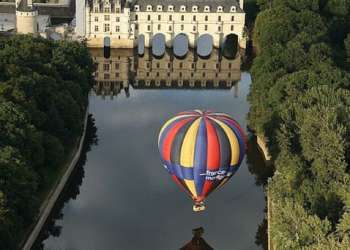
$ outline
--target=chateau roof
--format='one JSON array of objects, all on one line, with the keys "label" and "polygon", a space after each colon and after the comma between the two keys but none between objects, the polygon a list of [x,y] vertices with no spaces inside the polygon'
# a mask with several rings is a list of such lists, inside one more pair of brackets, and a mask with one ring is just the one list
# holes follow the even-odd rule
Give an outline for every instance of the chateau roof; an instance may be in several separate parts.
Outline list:
[{"label": "chateau roof", "polygon": [[235,0],[134,0],[132,5],[139,5],[141,11],[146,11],[147,5],[151,5],[154,11],[157,5],[159,5],[163,6],[163,11],[165,12],[167,11],[167,7],[171,5],[174,6],[174,10],[175,12],[179,11],[181,6],[186,6],[187,11],[191,10],[192,6],[198,6],[198,12],[203,12],[205,6],[210,6],[211,10],[216,10],[217,6],[222,6],[223,8],[223,12],[226,12],[230,11],[231,6],[235,6],[236,8],[236,12],[244,12],[240,7],[239,3]]}]

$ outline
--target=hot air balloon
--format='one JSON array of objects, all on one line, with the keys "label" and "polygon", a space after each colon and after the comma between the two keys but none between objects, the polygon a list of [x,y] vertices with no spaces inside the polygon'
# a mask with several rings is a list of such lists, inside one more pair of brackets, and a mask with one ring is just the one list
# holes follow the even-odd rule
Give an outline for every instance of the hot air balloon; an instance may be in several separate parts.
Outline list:
[{"label": "hot air balloon", "polygon": [[175,182],[191,197],[194,202],[193,211],[203,211],[205,208],[204,201],[211,192],[225,184],[237,171],[244,157],[247,145],[247,141],[243,131],[237,122],[227,114],[208,111],[194,110],[180,113],[165,123],[161,129],[158,140],[158,146],[163,165],[170,174]]}]

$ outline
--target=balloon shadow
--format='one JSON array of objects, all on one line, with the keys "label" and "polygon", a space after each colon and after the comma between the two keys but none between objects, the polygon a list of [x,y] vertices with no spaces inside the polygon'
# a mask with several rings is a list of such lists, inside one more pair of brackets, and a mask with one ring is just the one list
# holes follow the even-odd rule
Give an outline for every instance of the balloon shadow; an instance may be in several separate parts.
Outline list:
[{"label": "balloon shadow", "polygon": [[204,229],[201,227],[200,227],[192,230],[193,237],[192,237],[191,241],[181,248],[179,249],[182,250],[213,250],[214,248],[209,245],[204,239],[203,237],[202,237],[204,233]]}]

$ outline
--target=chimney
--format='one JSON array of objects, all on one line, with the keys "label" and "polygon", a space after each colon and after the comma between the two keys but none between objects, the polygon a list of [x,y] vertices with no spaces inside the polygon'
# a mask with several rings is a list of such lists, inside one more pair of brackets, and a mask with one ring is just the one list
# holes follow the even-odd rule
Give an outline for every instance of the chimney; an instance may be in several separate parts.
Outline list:
[{"label": "chimney", "polygon": [[[33,7],[33,1],[31,0],[27,0],[27,6],[29,7]],[[22,0],[22,1],[23,1],[24,0]]]},{"label": "chimney", "polygon": [[239,0],[240,7],[243,11],[244,5],[244,0]]}]

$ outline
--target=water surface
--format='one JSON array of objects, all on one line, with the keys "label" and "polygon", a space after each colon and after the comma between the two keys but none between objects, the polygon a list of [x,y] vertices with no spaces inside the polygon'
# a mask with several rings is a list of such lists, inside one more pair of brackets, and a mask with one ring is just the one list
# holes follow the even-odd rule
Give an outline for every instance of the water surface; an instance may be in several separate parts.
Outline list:
[{"label": "water surface", "polygon": [[213,248],[221,250],[260,249],[255,243],[255,235],[264,216],[265,199],[262,187],[257,185],[252,169],[261,167],[261,158],[247,162],[247,156],[237,174],[221,189],[213,193],[206,202],[207,210],[202,213],[193,213],[191,200],[178,188],[161,164],[157,147],[157,138],[159,130],[163,123],[177,113],[188,109],[208,109],[227,113],[233,116],[246,131],[247,122],[246,118],[249,107],[247,96],[251,82],[250,74],[246,72],[240,73],[239,62],[226,60],[217,55],[205,61],[189,54],[181,61],[171,56],[158,59],[146,54],[143,58],[134,57],[132,52],[111,51],[110,59],[103,58],[103,53],[98,51],[93,53],[95,59],[98,64],[95,92],[91,93],[89,111],[95,120],[98,142],[86,155],[86,160],[81,167],[80,181],[74,187],[76,191],[72,197],[63,201],[55,218],[45,230],[42,244],[44,249],[72,249],[76,250],[101,249],[111,249],[132,250],[140,249],[165,250],[179,249],[191,239],[192,228],[203,227],[205,231],[204,238]]}]

